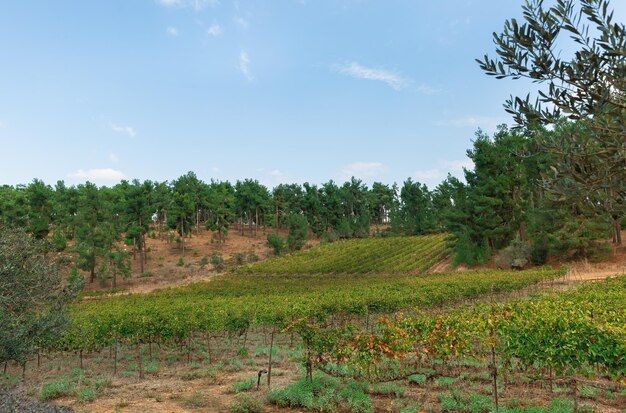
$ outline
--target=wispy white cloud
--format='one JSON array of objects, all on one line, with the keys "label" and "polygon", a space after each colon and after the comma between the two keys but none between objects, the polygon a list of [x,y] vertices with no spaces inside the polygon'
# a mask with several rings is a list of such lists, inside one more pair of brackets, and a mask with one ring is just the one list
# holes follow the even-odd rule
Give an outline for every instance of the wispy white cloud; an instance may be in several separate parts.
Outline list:
[{"label": "wispy white cloud", "polygon": [[440,162],[442,168],[448,170],[446,171],[455,172],[461,171],[464,169],[471,169],[475,166],[471,159],[465,159],[463,160],[445,160]]},{"label": "wispy white cloud", "polygon": [[401,76],[396,72],[384,69],[367,67],[355,62],[339,64],[332,65],[332,68],[339,73],[347,75],[358,79],[362,79],[380,81],[385,83],[389,86],[396,90],[403,89],[412,83],[412,80]]},{"label": "wispy white cloud", "polygon": [[91,169],[87,170],[79,169],[78,171],[68,174],[68,177],[80,180],[87,180],[99,182],[107,182],[118,181],[124,179],[125,175],[120,171],[109,168],[105,168],[101,169]]},{"label": "wispy white cloud", "polygon": [[207,33],[215,37],[220,36],[222,33],[222,27],[218,24],[213,24],[207,28]]},{"label": "wispy white cloud", "polygon": [[257,170],[259,177],[260,182],[265,185],[271,188],[281,184],[301,182],[303,180],[294,178],[292,175],[282,170],[276,168],[270,169],[262,168],[258,168]]},{"label": "wispy white cloud", "polygon": [[113,163],[119,163],[120,161],[119,157],[114,153],[111,152],[109,155],[109,160]]},{"label": "wispy white cloud", "polygon": [[242,50],[240,53],[239,58],[239,62],[237,67],[238,69],[244,76],[250,82],[253,78],[249,67],[251,62],[247,52]]},{"label": "wispy white cloud", "polygon": [[170,26],[166,28],[166,33],[170,36],[175,37],[179,35],[177,28],[173,27],[174,26]]},{"label": "wispy white cloud", "polygon": [[136,130],[132,127],[130,126],[122,126],[114,124],[110,124],[111,129],[115,132],[117,133],[129,135],[127,136],[131,137],[135,137],[137,134]]},{"label": "wispy white cloud", "polygon": [[435,186],[444,179],[445,179],[449,172],[452,176],[462,177],[463,169],[473,169],[474,165],[473,161],[468,158],[460,160],[443,160],[438,162],[438,167],[429,169],[419,170],[412,175],[419,181],[426,184],[431,187]]},{"label": "wispy white cloud", "polygon": [[214,7],[220,4],[220,0],[157,0],[157,2],[163,6],[167,7],[184,8],[190,8],[196,11],[200,11],[206,7]]},{"label": "wispy white cloud", "polygon": [[426,84],[421,84],[415,89],[419,92],[426,95],[433,95],[441,93],[441,90]]},{"label": "wispy white cloud", "polygon": [[355,162],[348,165],[341,169],[340,174],[340,178],[343,180],[347,180],[354,176],[354,177],[359,178],[368,178],[378,176],[382,174],[385,168],[383,164],[379,162]]},{"label": "wispy white cloud", "polygon": [[430,183],[433,181],[441,179],[444,177],[443,172],[437,168],[432,169],[419,170],[414,173],[414,177],[418,179],[421,182]]},{"label": "wispy white cloud", "polygon": [[233,19],[237,26],[244,30],[245,30],[248,28],[249,24],[248,19],[245,18],[240,16],[235,16],[234,19]]}]

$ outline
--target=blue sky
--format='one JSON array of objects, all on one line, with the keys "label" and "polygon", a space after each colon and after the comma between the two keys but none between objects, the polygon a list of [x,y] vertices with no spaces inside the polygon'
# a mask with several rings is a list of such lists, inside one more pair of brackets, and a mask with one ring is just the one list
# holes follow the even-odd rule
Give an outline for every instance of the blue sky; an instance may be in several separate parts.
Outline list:
[{"label": "blue sky", "polygon": [[[279,182],[307,182],[343,181],[353,175],[366,181],[401,182],[410,177],[433,187],[450,172],[458,176],[469,161],[465,156],[478,126],[491,133],[497,124],[510,121],[501,105],[508,96],[529,91],[529,84],[491,79],[480,71],[473,59],[493,50],[490,33],[501,29],[506,18],[521,16],[521,1],[483,0],[410,1],[406,0],[133,0],[77,1],[60,0],[31,2],[3,1],[0,9],[0,184],[28,183],[35,177],[52,184],[61,178],[70,184],[88,181],[110,185],[124,179],[172,180],[192,169],[203,181],[254,178],[271,187]],[[613,1],[619,21],[626,17],[625,1]]]}]

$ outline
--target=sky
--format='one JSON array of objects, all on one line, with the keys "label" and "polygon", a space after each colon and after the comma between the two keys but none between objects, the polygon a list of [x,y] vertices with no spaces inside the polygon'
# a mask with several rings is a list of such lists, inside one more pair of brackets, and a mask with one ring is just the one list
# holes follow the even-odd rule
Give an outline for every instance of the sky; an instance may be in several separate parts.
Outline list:
[{"label": "sky", "polygon": [[[466,153],[479,127],[491,135],[498,124],[512,122],[501,105],[511,95],[527,94],[532,84],[491,78],[482,73],[474,59],[493,53],[492,32],[501,30],[506,19],[521,16],[521,1],[483,0],[238,0],[58,0],[54,1],[1,1],[0,11],[0,184],[25,184],[37,178],[53,185],[58,179],[74,185],[88,180],[100,185],[113,185],[123,179],[170,181],[192,170],[204,181],[254,178],[271,188],[279,183],[344,181],[354,176],[366,182],[400,183],[409,177],[433,188],[449,173],[462,177],[462,167],[472,167]],[[613,1],[618,21],[626,20],[626,0]]]}]

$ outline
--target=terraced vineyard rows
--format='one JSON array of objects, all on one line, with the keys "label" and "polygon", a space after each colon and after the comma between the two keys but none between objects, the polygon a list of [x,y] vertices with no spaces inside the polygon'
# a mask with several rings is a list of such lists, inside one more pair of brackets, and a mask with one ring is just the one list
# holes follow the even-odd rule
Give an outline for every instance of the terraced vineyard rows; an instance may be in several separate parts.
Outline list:
[{"label": "terraced vineyard rows", "polygon": [[[626,386],[626,277],[622,277],[586,285],[572,291],[547,293],[540,296],[503,303],[482,302],[468,308],[454,309],[446,314],[431,314],[424,312],[419,314],[381,320],[377,329],[366,330],[340,327],[314,329],[321,339],[310,341],[319,345],[315,352],[324,353],[327,360],[336,360],[350,377],[391,380],[404,377],[425,367],[448,364],[453,365],[469,358],[478,361],[490,360],[494,381],[499,373],[494,367],[496,363],[509,374],[509,379],[530,380],[537,378],[551,380],[561,378],[574,387],[578,380],[598,384],[589,379],[606,378]],[[401,366],[396,363],[397,359],[403,360]]]},{"label": "terraced vineyard rows", "polygon": [[511,291],[548,279],[555,278],[563,274],[563,270],[542,269],[522,272],[480,271],[419,276],[395,275],[360,275],[270,276],[230,275],[210,282],[158,291],[150,294],[125,296],[83,303],[73,307],[73,326],[62,342],[49,344],[60,349],[83,350],[98,349],[116,342],[141,343],[170,340],[181,341],[191,334],[216,332],[228,330],[239,332],[255,325],[283,327],[298,318],[323,320],[335,314],[365,316],[371,312],[378,313],[390,312],[417,307],[422,308],[473,297],[490,292]]},{"label": "terraced vineyard rows", "polygon": [[437,234],[422,236],[378,238],[372,238],[361,240],[349,240],[326,244],[304,251],[292,254],[286,257],[271,259],[242,268],[240,272],[272,274],[305,274],[328,273],[393,273],[424,272],[448,255],[449,251],[445,240],[446,234]]}]

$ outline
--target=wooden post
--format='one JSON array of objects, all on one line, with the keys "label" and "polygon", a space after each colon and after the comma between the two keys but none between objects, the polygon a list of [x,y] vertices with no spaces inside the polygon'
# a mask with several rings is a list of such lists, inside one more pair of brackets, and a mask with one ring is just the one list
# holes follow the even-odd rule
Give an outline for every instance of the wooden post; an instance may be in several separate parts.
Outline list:
[{"label": "wooden post", "polygon": [[492,376],[493,378],[493,390],[494,400],[496,411],[500,410],[499,409],[499,404],[497,384],[498,371],[497,370],[496,359],[495,344],[492,344],[491,349]]},{"label": "wooden post", "polygon": [[271,332],[270,339],[269,360],[267,372],[267,383],[269,389],[271,386],[271,382],[272,362],[272,356],[274,340],[275,329],[273,328]]}]

